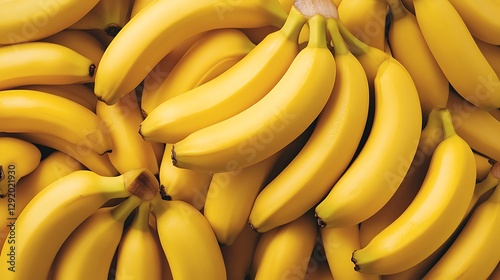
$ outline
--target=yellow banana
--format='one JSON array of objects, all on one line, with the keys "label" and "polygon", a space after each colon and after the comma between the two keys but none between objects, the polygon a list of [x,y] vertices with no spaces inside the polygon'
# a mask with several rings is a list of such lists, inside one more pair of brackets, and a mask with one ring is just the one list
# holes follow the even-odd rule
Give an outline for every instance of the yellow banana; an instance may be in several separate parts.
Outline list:
[{"label": "yellow banana", "polygon": [[117,249],[116,276],[116,280],[137,279],[141,279],[162,280],[162,259],[163,255],[160,244],[155,237],[156,234],[149,225],[150,207],[150,202],[143,202],[139,207],[130,225],[125,231]]},{"label": "yellow banana", "polygon": [[472,198],[476,179],[473,153],[468,144],[456,134],[449,111],[445,109],[441,109],[444,134],[444,139],[437,147],[432,156],[428,171],[419,191],[414,199],[407,208],[397,219],[378,234],[362,249],[354,251],[352,255],[352,261],[355,265],[355,269],[359,272],[379,275],[397,273],[416,265],[430,255],[441,246],[456,229],[465,215],[468,206]]},{"label": "yellow banana", "polygon": [[131,13],[130,12],[130,17],[134,17],[137,13],[144,9],[145,7],[153,2],[158,1],[156,0],[134,0],[132,4]]},{"label": "yellow banana", "polygon": [[73,279],[107,279],[113,258],[121,240],[124,228],[125,221],[134,210],[141,204],[142,200],[140,197],[133,195],[120,202],[117,206],[100,208],[82,222],[67,238],[59,250],[51,266],[50,279],[58,280]]},{"label": "yellow banana", "polygon": [[224,245],[220,248],[224,259],[228,280],[239,280],[244,279],[249,273],[251,266],[253,257],[260,235],[260,234],[256,232],[247,224],[238,235],[232,245]]},{"label": "yellow banana", "polygon": [[166,144],[159,170],[159,178],[163,193],[168,200],[182,200],[192,205],[199,210],[203,208],[205,204],[207,195],[207,190],[213,177],[212,173],[187,169],[182,169],[177,167],[172,164],[171,153],[172,144]]},{"label": "yellow banana", "polygon": [[[268,1],[256,0],[232,3],[217,1],[192,1],[156,1],[146,7],[132,18],[120,31],[107,48],[103,56],[99,69],[96,74],[95,91],[97,96],[108,104],[112,104],[139,85],[149,71],[179,43],[193,35],[210,30],[224,28],[258,27],[270,24],[279,26],[283,24],[287,14],[281,7],[278,1]],[[131,46],[130,42],[135,42]],[[140,36],[141,40],[137,40]]]},{"label": "yellow banana", "polygon": [[92,82],[96,68],[95,63],[88,58],[77,52],[67,47],[58,44],[43,42],[29,42],[12,45],[4,46],[0,46],[0,60],[2,64],[0,68],[0,89],[3,90],[25,85],[38,84],[59,84],[82,83]]},{"label": "yellow banana", "polygon": [[[225,28],[209,31],[207,32],[190,47],[185,54],[176,64],[162,84],[153,91],[149,90],[143,91],[142,98],[142,106],[143,114],[148,115],[158,106],[165,101],[201,85],[222,73],[246,56],[255,46],[242,31],[234,28]],[[195,110],[193,102],[191,102],[190,112]],[[261,63],[267,60],[260,60]],[[212,93],[212,98],[216,95]],[[222,43],[225,47],[221,48]],[[181,108],[174,107],[176,110]]]},{"label": "yellow banana", "polygon": [[112,105],[108,105],[101,101],[97,102],[96,115],[101,118],[111,139],[113,150],[108,156],[112,164],[120,173],[124,173],[130,170],[141,168],[147,168],[152,174],[158,174],[159,164],[156,159],[156,156],[151,143],[144,140],[138,132],[139,126],[143,119],[137,98],[135,92],[131,92],[116,103]]},{"label": "yellow banana", "polygon": [[442,108],[446,106],[449,92],[449,84],[447,79],[431,52],[420,30],[415,16],[406,9],[401,0],[387,0],[390,6],[390,12],[392,17],[388,33],[388,38],[393,56],[405,67],[412,77],[418,92],[424,120],[433,108]]},{"label": "yellow banana", "polygon": [[108,135],[105,133],[101,120],[96,114],[79,104],[62,97],[37,91],[29,90],[5,90],[0,92],[0,106],[2,113],[0,117],[0,132],[34,133],[48,134],[83,147],[87,148],[100,154],[104,154],[112,149],[112,145]]},{"label": "yellow banana", "polygon": [[0,199],[4,200],[6,196],[8,200],[10,198],[15,200],[16,184],[21,178],[31,173],[40,163],[42,155],[38,147],[31,143],[17,138],[5,136],[0,136]]},{"label": "yellow banana", "polygon": [[379,275],[361,273],[353,269],[350,259],[353,251],[361,249],[362,247],[360,243],[360,230],[358,224],[350,226],[344,227],[320,228],[321,236],[326,256],[330,270],[334,279],[360,279],[358,280],[380,279]]},{"label": "yellow banana", "polygon": [[500,161],[500,147],[498,144],[498,140],[500,136],[500,122],[487,112],[473,105],[465,100],[453,91],[450,94],[446,108],[448,108],[451,113],[456,131],[471,147],[475,151],[480,153],[485,156],[496,161]]},{"label": "yellow banana", "polygon": [[375,88],[375,110],[373,122],[368,138],[359,154],[327,195],[316,207],[316,213],[319,223],[328,227],[339,227],[357,224],[367,219],[383,207],[394,194],[408,171],[412,160],[416,152],[421,132],[421,114],[417,91],[411,77],[405,69],[397,60],[391,58],[382,62],[374,82]]},{"label": "yellow banana", "polygon": [[0,18],[2,18],[0,25],[0,45],[5,44],[12,44],[37,40],[54,34],[68,27],[80,19],[94,7],[100,0],[81,1],[77,0],[65,1],[40,1],[36,2],[29,0],[7,0],[0,3]]},{"label": "yellow banana", "polygon": [[98,101],[93,91],[89,86],[82,84],[69,84],[65,85],[30,85],[14,88],[17,89],[31,90],[43,92],[60,96],[80,104],[95,113],[96,109],[97,101]]},{"label": "yellow banana", "polygon": [[81,170],[75,171],[53,182],[37,194],[29,203],[11,226],[10,230],[14,233],[12,238],[4,243],[0,257],[1,261],[0,276],[3,279],[15,280],[20,279],[48,279],[50,269],[57,252],[64,242],[74,229],[106,202],[112,199],[128,197],[133,194],[138,194],[142,197],[150,197],[146,192],[153,193],[155,177],[145,169],[141,169],[128,172],[120,176],[110,177],[100,176],[90,171]]},{"label": "yellow banana", "polygon": [[300,51],[286,72],[276,85],[261,99],[247,109],[227,119],[197,131],[180,141],[174,144],[172,151],[172,159],[175,165],[181,168],[187,168],[217,172],[222,172],[236,168],[244,168],[260,161],[280,150],[303,132],[317,117],[329,98],[335,81],[335,61],[326,43],[325,18],[318,14],[310,18],[308,22],[311,26],[311,37],[306,48]]},{"label": "yellow banana", "polygon": [[385,33],[386,17],[388,10],[388,4],[383,0],[343,0],[338,7],[339,18],[351,33],[364,43],[380,50],[384,50],[385,40]]},{"label": "yellow banana", "polygon": [[500,81],[498,76],[493,70],[475,42],[466,25],[460,15],[449,0],[413,0],[417,21],[428,46],[449,82],[461,96],[473,104],[485,110],[494,110],[500,108]]},{"label": "yellow banana", "polygon": [[158,105],[154,110],[150,112],[141,125],[141,133],[146,140],[158,142],[173,143],[177,142],[193,132],[219,122],[235,115],[250,107],[265,96],[278,82],[287,70],[299,51],[297,40],[301,27],[306,23],[306,18],[296,9],[292,9],[287,20],[281,29],[269,35],[236,64],[217,77],[197,87],[189,86],[190,90],[179,95],[180,91],[170,89],[164,93],[170,96],[175,96]]},{"label": "yellow banana", "polygon": [[[477,45],[484,56],[497,75],[498,76],[500,76],[500,46],[487,43],[476,38],[474,38]],[[500,111],[500,110],[496,109],[498,110],[492,110],[495,111]]]},{"label": "yellow banana", "polygon": [[329,18],[328,23],[330,32],[333,38],[334,54],[336,65],[336,79],[331,96],[321,113],[310,138],[304,147],[285,169],[260,192],[255,201],[249,219],[254,228],[260,232],[264,232],[280,225],[290,222],[303,214],[313,207],[330,191],[331,187],[341,176],[352,159],[360,141],[367,120],[369,101],[369,90],[366,75],[360,63],[348,50],[338,30],[337,21]]},{"label": "yellow banana", "polygon": [[[226,269],[222,254],[215,235],[210,225],[203,215],[193,206],[183,201],[164,201],[158,195],[152,202],[153,209],[157,220],[157,229],[163,250],[169,263],[173,279],[202,279],[213,280],[226,279]],[[191,265],[196,264],[196,269]]]},{"label": "yellow banana", "polygon": [[476,182],[480,182],[486,179],[492,167],[492,164],[490,160],[486,157],[476,152],[474,152],[475,161],[476,167]]},{"label": "yellow banana", "polygon": [[[276,228],[262,234],[257,245],[255,254],[259,256],[260,260],[255,268],[255,276],[251,278],[257,280],[268,279],[303,279],[306,273],[306,269],[316,243],[317,227],[311,212],[308,213],[289,223]],[[270,238],[262,239],[266,234]],[[261,240],[267,242],[261,244]]]}]

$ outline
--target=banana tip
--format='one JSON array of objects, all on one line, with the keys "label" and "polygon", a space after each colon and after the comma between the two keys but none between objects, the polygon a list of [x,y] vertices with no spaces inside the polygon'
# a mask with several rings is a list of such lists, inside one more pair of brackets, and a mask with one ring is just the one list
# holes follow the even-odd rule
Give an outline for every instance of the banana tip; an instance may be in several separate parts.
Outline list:
[{"label": "banana tip", "polygon": [[326,223],[323,221],[324,220],[320,218],[316,212],[314,215],[314,217],[315,217],[317,221],[317,225],[321,227],[322,228],[326,227]]},{"label": "banana tip", "polygon": [[171,157],[172,163],[175,167],[177,163],[176,156],[175,147],[176,146],[172,145],[171,153]]}]

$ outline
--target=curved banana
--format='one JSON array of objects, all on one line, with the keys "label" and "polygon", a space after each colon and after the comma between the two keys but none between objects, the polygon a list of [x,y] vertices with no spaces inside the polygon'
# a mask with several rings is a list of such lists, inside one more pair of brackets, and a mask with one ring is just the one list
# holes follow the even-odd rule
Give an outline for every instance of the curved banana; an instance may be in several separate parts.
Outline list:
[{"label": "curved banana", "polygon": [[104,30],[109,36],[114,37],[129,20],[132,7],[134,1],[128,0],[99,0],[99,2],[84,16],[72,25],[67,28],[70,29],[93,29]]},{"label": "curved banana", "polygon": [[500,136],[500,122],[487,112],[476,107],[462,98],[452,90],[449,97],[448,103],[446,107],[450,112],[452,116],[454,125],[458,135],[464,139],[470,145],[472,149],[493,160],[500,161],[500,147],[498,144],[498,140]]},{"label": "curved banana", "polygon": [[59,84],[82,83],[92,82],[96,68],[95,64],[90,59],[75,51],[67,47],[57,44],[45,42],[29,42],[12,45],[4,46],[0,46],[0,60],[2,64],[0,68],[0,90],[8,89],[24,85],[41,84]]},{"label": "curved banana", "polygon": [[0,2],[0,17],[2,20],[0,24],[0,45],[7,44],[12,44],[37,40],[54,34],[68,27],[80,19],[94,7],[100,0],[78,1],[80,0],[62,1],[46,1],[34,2],[30,0],[7,0]]},{"label": "curved banana", "polygon": [[366,75],[359,61],[348,50],[338,30],[337,21],[329,18],[328,23],[330,33],[333,38],[334,56],[336,63],[336,79],[331,96],[320,115],[311,136],[303,148],[287,167],[260,192],[256,199],[249,217],[249,222],[260,232],[264,232],[277,226],[290,222],[303,214],[313,207],[328,193],[350,163],[355,153],[364,130],[368,114],[369,98],[369,90]]},{"label": "curved banana", "polygon": [[13,89],[20,89],[38,91],[63,97],[72,101],[78,103],[83,106],[95,113],[96,111],[96,106],[98,101],[92,89],[86,85],[82,84],[68,84],[66,85],[28,85],[15,88]]},{"label": "curved banana", "polygon": [[468,29],[473,36],[485,42],[496,45],[500,45],[500,23],[496,15],[500,14],[500,4],[498,1],[490,0],[482,0],[478,1],[466,0],[450,0],[450,2],[463,20]]},{"label": "curved banana", "polygon": [[227,279],[246,279],[250,270],[254,254],[260,235],[260,234],[256,232],[247,224],[238,235],[231,245],[224,245],[220,248],[224,259],[227,275]]},{"label": "curved banana", "polygon": [[386,16],[388,12],[388,4],[383,0],[343,0],[338,7],[339,18],[351,33],[364,43],[383,51],[385,47],[385,40],[386,32],[385,28],[386,22]]},{"label": "curved banana", "polygon": [[449,0],[413,0],[417,21],[428,46],[449,82],[462,97],[478,107],[490,111],[500,108],[500,82],[499,78],[478,47],[460,15]]},{"label": "curved banana", "polygon": [[[167,258],[172,273],[173,279],[226,279],[226,270],[223,257],[215,235],[210,225],[203,215],[193,206],[183,201],[163,201],[159,195],[152,202],[153,210],[156,216],[157,222],[157,229],[163,250]],[[193,264],[196,264],[196,269],[193,269]]]},{"label": "curved banana", "polygon": [[15,201],[16,184],[21,178],[29,174],[34,170],[35,170],[40,163],[42,155],[38,147],[30,142],[17,138],[5,136],[0,136],[0,199],[9,199],[11,196]]},{"label": "curved banana", "polygon": [[361,280],[380,279],[380,275],[359,273],[353,269],[350,259],[353,251],[361,249],[362,247],[360,243],[360,230],[358,224],[350,226],[344,227],[321,228],[320,230],[322,242],[330,270],[334,279],[350,279],[354,280],[357,279]]},{"label": "curved banana", "polygon": [[[500,76],[500,47],[497,45],[490,44],[475,38],[475,41],[480,50],[490,65],[493,69],[497,76]],[[493,110],[496,111],[500,111],[498,108],[497,110]]]},{"label": "curved banana", "polygon": [[412,267],[422,261],[440,247],[453,233],[464,217],[469,204],[472,198],[476,179],[473,153],[468,144],[456,134],[449,111],[445,109],[441,109],[444,134],[444,139],[437,147],[432,156],[428,172],[417,195],[407,208],[397,219],[378,234],[363,248],[352,253],[352,260],[356,270],[364,273],[379,274],[390,274],[399,272]]},{"label": "curved banana", "polygon": [[[139,85],[150,70],[178,44],[193,35],[210,30],[224,28],[258,27],[270,24],[279,26],[283,24],[287,14],[281,7],[278,1],[253,0],[236,3],[231,3],[216,1],[195,1],[156,1],[146,7],[132,18],[120,31],[110,44],[106,50],[96,75],[95,88],[96,95],[107,104],[112,104]],[[138,36],[142,40],[137,40]],[[131,46],[130,42],[135,42]]]},{"label": "curved banana", "polygon": [[[16,234],[14,241],[4,243],[0,256],[1,262],[0,275],[2,279],[20,280],[25,279],[48,279],[51,265],[59,249],[74,229],[106,202],[112,199],[129,197],[133,194],[138,193],[145,197],[151,196],[141,194],[141,192],[152,192],[151,188],[156,180],[154,176],[145,169],[139,169],[114,177],[100,176],[90,171],[75,171],[53,182],[37,194],[24,209],[13,225]],[[16,256],[14,263],[9,262],[13,250]]]},{"label": "curved banana", "polygon": [[[244,57],[233,66],[215,78],[197,87],[190,86],[191,90],[179,95],[180,92],[173,91],[173,94],[178,96],[167,99],[150,112],[141,125],[141,133],[146,140],[158,142],[173,143],[183,139],[191,133],[229,118],[247,109],[265,96],[278,82],[290,66],[299,51],[297,39],[301,28],[305,23],[307,19],[301,12],[294,8],[281,29],[270,34]],[[169,92],[164,92],[170,96]]]},{"label": "curved banana", "polygon": [[160,244],[156,240],[155,234],[149,225],[150,207],[150,202],[143,202],[139,207],[130,225],[124,233],[117,249],[116,274],[116,279],[141,279],[162,280],[162,259],[163,255]]},{"label": "curved banana", "polygon": [[308,22],[311,26],[311,37],[306,48],[300,51],[286,72],[276,85],[261,99],[247,109],[232,117],[196,131],[174,145],[172,151],[172,159],[175,165],[181,168],[187,168],[217,172],[223,172],[234,167],[244,168],[260,161],[280,150],[303,132],[313,122],[325,105],[331,93],[335,80],[335,61],[326,43],[325,18],[318,14],[310,18]]},{"label": "curved banana", "polygon": [[43,134],[48,134],[96,152],[100,155],[112,150],[112,146],[109,135],[105,133],[101,120],[96,114],[79,104],[62,97],[38,91],[18,89],[20,90],[8,90],[0,91],[0,107],[2,114],[0,117],[0,132],[34,133]]},{"label": "curved banana", "polygon": [[142,200],[139,196],[132,195],[116,206],[99,208],[72,231],[59,250],[55,258],[51,267],[50,279],[58,280],[75,279],[107,279],[115,253],[120,243],[124,229],[125,221],[134,210],[141,204]]},{"label": "curved banana", "polygon": [[[207,32],[193,44],[176,64],[161,85],[153,90],[144,90],[142,96],[142,109],[145,116],[149,115],[155,108],[165,101],[199,86],[211,80],[230,68],[248,54],[255,46],[242,31],[234,28],[226,28],[209,31]],[[189,112],[194,111],[194,103],[190,101],[191,105]],[[266,64],[267,60],[260,60],[261,64]],[[181,108],[173,107],[176,110]],[[223,43],[224,48],[220,48]],[[246,75],[250,75],[247,70]],[[212,93],[212,98],[216,95]]]},{"label": "curved banana", "polygon": [[[289,223],[266,232],[262,234],[254,253],[261,259],[254,267],[255,276],[251,278],[256,280],[279,279],[303,279],[306,273],[306,269],[296,269],[303,267],[303,263],[307,264],[311,257],[316,242],[317,230],[317,226],[314,220],[312,213],[308,212],[297,219]],[[266,235],[270,237],[262,239]],[[267,242],[260,242],[262,240]]]},{"label": "curved banana", "polygon": [[112,105],[108,105],[101,101],[97,102],[96,115],[100,117],[111,140],[113,149],[108,155],[111,162],[116,169],[121,173],[140,168],[147,168],[152,174],[158,174],[159,168],[159,163],[157,162],[155,153],[151,143],[144,140],[138,132],[139,126],[143,119],[137,98],[136,93],[133,91]]},{"label": "curved banana", "polygon": [[105,48],[102,42],[94,36],[89,33],[82,30],[65,29],[55,34],[38,41],[47,42],[57,44],[67,47],[77,52],[91,60],[95,64],[97,68],[104,53]]},{"label": "curved banana", "polygon": [[368,138],[361,151],[323,200],[316,207],[316,213],[319,223],[328,227],[339,227],[357,224],[365,220],[374,214],[386,204],[394,194],[410,168],[411,161],[416,152],[421,131],[421,113],[417,91],[411,77],[405,69],[397,60],[391,58],[382,62],[374,82],[375,88],[375,110],[373,122]]},{"label": "curved banana", "polygon": [[130,15],[131,19],[133,17],[147,6],[153,2],[158,1],[156,0],[134,0],[132,4]]},{"label": "curved banana", "polygon": [[200,211],[204,206],[206,201],[208,188],[213,177],[212,173],[187,169],[182,169],[177,167],[172,164],[171,155],[172,144],[166,144],[159,170],[159,179],[163,195],[169,200],[182,200],[192,205]]},{"label": "curved banana", "polygon": [[449,93],[449,84],[447,79],[431,52],[420,30],[415,16],[406,9],[401,0],[386,0],[390,6],[390,13],[392,17],[389,28],[388,34],[388,38],[392,54],[407,70],[413,79],[418,92],[424,120],[426,121],[428,115],[433,108],[445,108]]}]

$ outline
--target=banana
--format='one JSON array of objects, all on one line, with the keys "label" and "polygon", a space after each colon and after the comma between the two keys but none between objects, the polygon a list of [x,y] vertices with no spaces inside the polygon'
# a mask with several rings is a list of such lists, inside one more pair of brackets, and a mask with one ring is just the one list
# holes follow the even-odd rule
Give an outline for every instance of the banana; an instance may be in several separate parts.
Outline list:
[{"label": "banana", "polygon": [[331,96],[321,113],[310,138],[303,148],[287,167],[260,192],[253,206],[249,220],[256,230],[263,232],[296,219],[313,207],[330,191],[331,187],[341,176],[353,157],[364,130],[368,113],[369,99],[369,91],[367,79],[363,68],[359,62],[346,47],[338,29],[336,20],[328,19],[329,32],[333,38],[334,54],[336,65],[336,79]]},{"label": "banana", "polygon": [[82,84],[69,84],[65,85],[28,85],[15,88],[13,89],[18,89],[31,90],[43,92],[63,97],[79,104],[85,107],[95,113],[96,111],[97,99],[92,89],[86,85]]},{"label": "banana", "polygon": [[79,104],[62,97],[37,91],[29,90],[5,90],[0,92],[0,106],[2,113],[0,117],[0,132],[32,133],[48,134],[83,147],[87,148],[100,154],[104,154],[112,149],[112,145],[108,135],[105,132],[101,120],[96,114]]},{"label": "banana", "polygon": [[449,93],[449,84],[447,79],[431,52],[420,30],[415,16],[406,9],[401,0],[386,0],[390,6],[391,19],[388,36],[391,51],[394,57],[405,67],[412,77],[418,92],[424,120],[426,122],[427,116],[433,108],[445,108]]},{"label": "banana", "polygon": [[[476,38],[474,38],[477,45],[484,56],[497,75],[498,76],[500,76],[500,46],[487,43]],[[500,111],[500,110],[496,109],[498,110],[492,110],[495,111]]]},{"label": "banana", "polygon": [[[262,234],[255,250],[255,254],[260,260],[255,265],[254,270],[255,276],[251,278],[257,280],[268,279],[303,279],[306,273],[306,269],[316,243],[317,227],[311,212],[308,212],[297,219],[289,223],[276,228]],[[268,238],[262,239],[267,234]],[[260,242],[262,240],[267,242]]]},{"label": "banana", "polygon": [[169,96],[178,95],[172,98],[168,98],[149,113],[141,125],[141,133],[146,140],[158,142],[173,143],[177,142],[193,132],[219,122],[235,115],[250,107],[265,96],[278,82],[289,67],[299,51],[297,39],[301,28],[307,20],[298,10],[294,8],[281,29],[270,34],[244,57],[232,67],[217,77],[197,87],[189,86],[192,90],[182,93],[173,89],[163,91]]},{"label": "banana", "polygon": [[0,47],[0,60],[2,64],[0,68],[0,90],[8,89],[24,85],[39,84],[59,84],[82,83],[92,82],[96,68],[95,63],[86,57],[75,51],[67,47],[58,44],[43,42],[29,42],[5,46]]},{"label": "banana", "polygon": [[[217,1],[192,1],[156,1],[147,6],[127,22],[110,44],[106,50],[101,61],[100,68],[96,73],[95,90],[97,96],[107,104],[112,104],[139,85],[149,71],[179,43],[193,35],[210,30],[222,28],[233,28],[256,27],[270,25],[282,26],[287,14],[281,7],[278,1],[271,1],[255,0],[238,3],[232,3]],[[135,42],[132,46],[129,42]],[[138,36],[142,39],[137,40]]]},{"label": "banana", "polygon": [[182,169],[177,167],[172,164],[171,153],[172,144],[166,144],[159,170],[159,178],[162,191],[167,200],[182,200],[192,205],[200,211],[204,207],[207,196],[207,190],[213,177],[212,173],[186,169]]},{"label": "banana", "polygon": [[[183,201],[163,201],[159,195],[152,202],[153,210],[156,216],[157,222],[157,229],[163,250],[169,263],[173,279],[214,279],[212,280],[226,279],[226,270],[223,257],[215,235],[210,225],[203,215],[193,206]],[[192,264],[196,264],[196,269],[193,268]]]},{"label": "banana", "polygon": [[1,261],[0,278],[5,279],[47,279],[53,261],[59,249],[74,229],[105,203],[112,199],[129,197],[133,194],[142,197],[149,198],[154,188],[155,177],[145,169],[131,171],[122,175],[113,177],[100,176],[90,171],[82,170],[75,171],[53,182],[36,195],[29,203],[11,226],[10,230],[14,233],[13,237],[5,242],[0,257]]},{"label": "banana", "polygon": [[93,29],[104,30],[109,36],[114,37],[129,20],[132,7],[133,1],[129,0],[100,0],[86,15],[67,28],[70,29]]},{"label": "banana", "polygon": [[385,33],[386,17],[388,10],[388,4],[383,0],[343,0],[338,7],[339,18],[350,32],[360,40],[366,44],[376,48],[380,50],[384,50],[386,31]]},{"label": "banana", "polygon": [[335,61],[326,43],[325,18],[321,14],[310,16],[308,23],[311,27],[311,37],[306,47],[300,51],[288,69],[280,80],[265,96],[250,107],[234,116],[194,132],[179,142],[174,143],[172,151],[172,159],[175,165],[181,168],[187,168],[217,172],[223,172],[234,168],[244,168],[260,161],[280,150],[303,132],[313,122],[325,105],[331,93],[335,80]]},{"label": "banana", "polygon": [[245,279],[250,270],[254,253],[260,236],[260,234],[256,232],[247,224],[238,235],[232,245],[224,245],[220,248],[224,259],[228,280],[236,280]]},{"label": "banana", "polygon": [[474,152],[475,161],[476,167],[476,182],[480,182],[486,179],[492,167],[492,164],[488,158],[476,152]]},{"label": "banana", "polygon": [[440,247],[452,234],[459,225],[465,214],[473,195],[476,175],[472,150],[466,142],[456,134],[449,111],[441,108],[444,135],[444,139],[437,147],[432,156],[428,171],[420,189],[414,199],[407,208],[398,218],[379,233],[362,249],[354,251],[352,255],[352,261],[355,265],[355,270],[366,273],[379,275],[397,273],[412,267],[422,261]]},{"label": "banana", "polygon": [[353,251],[361,249],[362,247],[360,243],[360,230],[358,224],[350,226],[344,227],[321,228],[320,231],[323,244],[326,256],[330,270],[334,279],[360,279],[358,280],[380,279],[379,275],[361,273],[352,269],[352,264],[350,260]]},{"label": "banana", "polygon": [[396,59],[390,58],[382,62],[374,82],[375,88],[375,111],[372,127],[367,140],[359,154],[336,183],[327,195],[316,207],[316,213],[319,223],[328,227],[339,227],[357,224],[367,219],[381,209],[392,197],[410,168],[411,161],[415,155],[421,133],[421,113],[417,91],[411,77],[403,66]]},{"label": "banana", "polygon": [[498,1],[490,0],[473,1],[469,0],[450,0],[449,2],[451,3],[464,22],[471,34],[476,38],[494,45],[500,45],[500,24],[496,16],[500,13],[500,4]]},{"label": "banana", "polygon": [[470,145],[472,149],[487,157],[496,161],[500,161],[500,148],[498,145],[498,140],[500,136],[500,122],[487,112],[473,105],[465,100],[453,91],[450,94],[446,108],[448,108],[452,116],[454,125],[458,134]]},{"label": "banana", "polygon": [[432,109],[429,115],[428,121],[421,133],[416,153],[413,158],[409,169],[395,193],[385,205],[371,217],[360,223],[360,239],[362,247],[366,246],[372,238],[390,224],[398,217],[402,214],[417,194],[427,173],[432,155],[438,145],[443,139],[442,123],[440,119],[440,113],[438,109]]},{"label": "banana", "polygon": [[[255,46],[242,31],[234,28],[227,28],[208,31],[192,45],[176,64],[162,84],[153,91],[148,90],[143,92],[142,99],[142,109],[144,114],[148,115],[158,106],[165,101],[173,97],[184,93],[210,80],[227,70],[250,52]],[[224,44],[225,48],[220,48],[221,44]],[[194,108],[189,110],[194,111]]]},{"label": "banana", "polygon": [[497,185],[492,195],[475,209],[472,215],[451,246],[446,252],[430,270],[423,279],[486,279],[494,270],[500,259],[500,222],[500,189]]},{"label": "banana", "polygon": [[17,138],[12,137],[0,136],[0,197],[2,201],[6,198],[15,200],[16,185],[19,180],[30,173],[37,168],[40,163],[42,155],[38,147],[31,143]]},{"label": "banana", "polygon": [[89,33],[82,30],[65,29],[55,34],[38,41],[58,44],[67,47],[77,52],[91,60],[95,64],[97,68],[104,53],[105,48],[103,44],[95,37]]},{"label": "banana", "polygon": [[155,237],[156,234],[149,225],[150,207],[150,202],[143,202],[139,207],[130,225],[125,231],[117,249],[116,280],[135,279],[141,279],[162,280],[162,259],[163,255],[160,244]]},{"label": "banana", "polygon": [[69,236],[58,251],[51,267],[50,278],[55,280],[72,279],[107,279],[113,258],[122,238],[122,234],[124,229],[125,221],[134,210],[141,204],[142,200],[139,196],[132,195],[116,206],[101,208],[84,220]]},{"label": "banana", "polygon": [[428,45],[438,64],[447,78],[449,82],[462,97],[477,106],[485,110],[491,111],[500,108],[500,82],[499,78],[480,50],[460,15],[450,1],[444,0],[413,0],[417,22]]},{"label": "banana", "polygon": [[54,34],[68,27],[80,19],[94,7],[100,0],[81,1],[77,0],[65,1],[42,1],[36,2],[29,0],[7,0],[0,3],[0,18],[2,18],[0,25],[0,45],[12,44],[37,40]]},{"label": "banana", "polygon": [[113,150],[108,155],[110,160],[113,165],[120,173],[124,173],[130,170],[141,168],[147,168],[152,174],[158,174],[159,168],[159,164],[156,159],[156,156],[151,143],[145,141],[138,132],[139,126],[143,119],[137,98],[135,92],[131,92],[116,103],[112,105],[108,105],[101,101],[98,101],[96,109],[96,115],[101,118],[111,139]]},{"label": "banana", "polygon": [[157,1],[155,0],[134,0],[132,4],[131,12],[130,17],[133,17],[140,11],[153,2]]}]

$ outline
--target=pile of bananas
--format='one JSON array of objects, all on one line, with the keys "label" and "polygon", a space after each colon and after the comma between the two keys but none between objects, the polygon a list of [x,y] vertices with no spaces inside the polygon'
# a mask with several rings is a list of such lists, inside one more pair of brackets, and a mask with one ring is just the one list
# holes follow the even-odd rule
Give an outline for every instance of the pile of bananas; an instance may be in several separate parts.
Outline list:
[{"label": "pile of bananas", "polygon": [[0,243],[0,280],[63,279],[173,279],[177,280],[312,279],[500,279],[500,31],[500,4],[495,0],[279,0],[214,1],[204,0],[110,0],[62,1],[0,0]]}]

